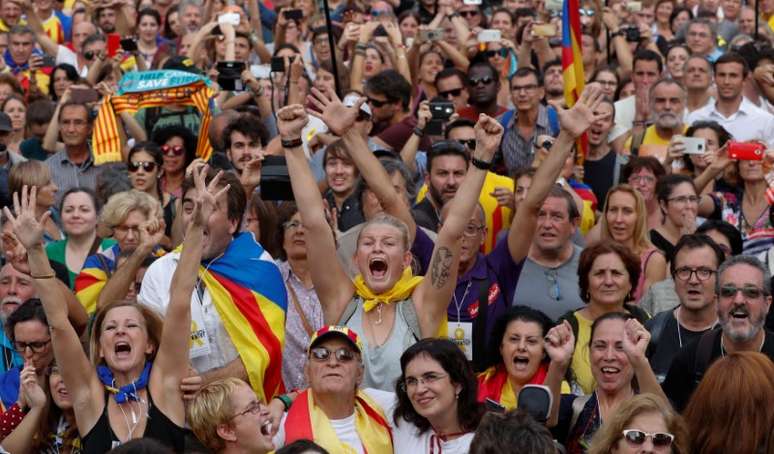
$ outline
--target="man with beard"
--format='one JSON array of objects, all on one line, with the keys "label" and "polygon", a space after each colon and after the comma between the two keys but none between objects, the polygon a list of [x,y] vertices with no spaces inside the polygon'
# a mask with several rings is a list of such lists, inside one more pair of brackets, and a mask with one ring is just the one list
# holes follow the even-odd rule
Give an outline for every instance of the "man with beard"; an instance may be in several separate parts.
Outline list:
[{"label": "man with beard", "polygon": [[417,224],[434,232],[439,231],[440,219],[440,211],[445,204],[455,196],[467,172],[469,160],[469,155],[465,146],[455,141],[446,140],[434,143],[427,155],[427,173],[425,179],[428,190],[426,197],[413,208],[413,214]]},{"label": "man with beard", "polygon": [[103,6],[97,8],[94,13],[94,21],[101,32],[107,34],[116,32],[116,23],[117,17],[116,10],[110,6]]},{"label": "man with beard", "polygon": [[[9,262],[0,269],[0,320],[3,326],[10,315],[24,302],[36,296],[32,278],[28,275],[20,272],[13,267]],[[23,359],[15,350],[10,340],[7,336],[4,328],[0,332],[0,353],[2,356],[2,362],[0,362],[0,373],[4,372],[11,368],[16,366],[21,367],[23,364]]]},{"label": "man with beard", "polygon": [[260,182],[262,164],[265,154],[264,148],[268,142],[268,133],[258,118],[250,114],[242,114],[227,125],[223,133],[224,148],[227,156],[245,189],[248,199]]},{"label": "man with beard", "polygon": [[700,337],[705,332],[714,328],[718,321],[715,294],[716,269],[725,257],[723,251],[709,236],[702,234],[684,235],[675,247],[673,257],[670,263],[670,274],[680,304],[675,308],[661,312],[644,325],[652,334],[647,354],[651,366],[659,381],[663,381],[674,358],[681,349]]},{"label": "man with beard", "polygon": [[717,98],[716,102],[694,112],[688,116],[687,120],[689,124],[699,120],[708,120],[717,122],[733,135],[734,140],[741,141],[759,140],[767,143],[770,148],[774,146],[774,116],[768,112],[757,107],[743,95],[744,83],[749,73],[749,68],[746,61],[740,54],[733,52],[726,52],[714,64],[714,77],[717,89]]},{"label": "man with beard", "polygon": [[715,290],[715,298],[717,302],[717,314],[720,327],[704,333],[698,340],[681,349],[673,361],[662,386],[664,391],[678,411],[682,411],[688,403],[692,393],[713,361],[727,354],[742,351],[754,351],[763,353],[774,361],[774,333],[765,330],[764,325],[771,303],[770,283],[767,270],[756,257],[741,255],[727,259],[718,269]]},{"label": "man with beard", "polygon": [[[661,79],[653,84],[649,89],[650,110],[654,124],[646,128],[639,144],[630,140],[626,141],[624,148],[635,155],[654,156],[662,162],[666,159],[667,148],[672,137],[681,133],[686,129],[682,121],[685,102],[685,91],[680,83],[672,79]],[[635,150],[639,149],[639,153]]]},{"label": "man with beard", "polygon": [[611,99],[605,98],[600,104],[596,113],[605,114],[602,119],[593,123],[587,134],[589,146],[589,150],[584,161],[584,180],[591,188],[599,204],[603,204],[606,199],[607,192],[611,187],[619,182],[621,171],[628,161],[628,157],[614,151],[607,140],[608,135],[614,126],[615,107]]},{"label": "man with beard", "polygon": [[563,77],[562,64],[560,59],[556,59],[546,63],[543,68],[543,76],[544,98],[545,102],[556,101],[562,103],[564,100],[564,82]]},{"label": "man with beard", "polygon": [[184,32],[190,33],[198,31],[201,26],[203,11],[201,3],[195,0],[185,0],[180,3],[178,10],[181,23]]}]

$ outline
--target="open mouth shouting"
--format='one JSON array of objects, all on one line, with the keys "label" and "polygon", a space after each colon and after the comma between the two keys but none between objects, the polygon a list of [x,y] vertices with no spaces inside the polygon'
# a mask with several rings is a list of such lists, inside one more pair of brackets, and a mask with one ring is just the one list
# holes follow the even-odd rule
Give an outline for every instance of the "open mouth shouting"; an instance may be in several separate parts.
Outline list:
[{"label": "open mouth shouting", "polygon": [[388,274],[388,263],[386,259],[381,257],[375,257],[370,259],[368,264],[371,277],[377,280],[383,280],[387,278]]},{"label": "open mouth shouting", "polygon": [[114,347],[114,351],[116,358],[121,359],[126,359],[130,357],[132,349],[130,344],[125,341],[118,341]]}]

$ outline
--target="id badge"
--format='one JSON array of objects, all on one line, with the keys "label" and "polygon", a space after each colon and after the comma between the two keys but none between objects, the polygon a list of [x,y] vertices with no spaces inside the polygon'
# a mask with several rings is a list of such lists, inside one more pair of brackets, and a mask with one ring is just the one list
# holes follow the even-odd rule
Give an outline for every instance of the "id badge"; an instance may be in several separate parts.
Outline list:
[{"label": "id badge", "polygon": [[473,322],[449,322],[449,340],[455,343],[464,353],[468,361],[473,361],[472,328]]},{"label": "id badge", "polygon": [[190,305],[192,306],[191,319],[191,328],[190,341],[189,358],[192,359],[208,355],[210,354],[210,340],[204,322],[201,305],[197,303]]}]

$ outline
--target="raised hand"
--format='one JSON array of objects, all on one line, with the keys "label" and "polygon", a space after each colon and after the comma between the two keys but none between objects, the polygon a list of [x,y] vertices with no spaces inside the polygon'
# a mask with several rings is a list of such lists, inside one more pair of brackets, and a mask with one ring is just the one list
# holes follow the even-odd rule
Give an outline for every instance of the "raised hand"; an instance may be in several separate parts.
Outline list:
[{"label": "raised hand", "polygon": [[514,194],[511,190],[506,187],[495,187],[493,191],[489,194],[497,200],[498,205],[509,208],[513,210],[514,208]]},{"label": "raised hand", "polygon": [[332,90],[327,89],[323,92],[313,87],[311,87],[311,94],[307,98],[308,102],[317,109],[317,112],[310,110],[309,113],[318,117],[325,123],[332,132],[339,136],[344,135],[355,124],[359,111],[361,105],[365,102],[366,98],[360,97],[353,107],[346,107]]},{"label": "raised hand", "polygon": [[402,35],[397,23],[391,21],[387,21],[382,24],[387,33],[391,43],[395,46],[402,44]]},{"label": "raised hand", "polygon": [[[432,117],[432,114],[429,107],[429,100],[425,100],[419,103],[419,107],[417,113],[417,128],[424,129]],[[452,121],[450,118],[450,124]]]},{"label": "raised hand", "polygon": [[13,202],[15,217],[8,208],[4,206],[3,210],[6,217],[11,224],[16,237],[27,250],[28,250],[43,243],[44,226],[50,215],[49,211],[44,212],[38,220],[35,216],[36,198],[37,187],[33,186],[30,188],[25,184],[22,189],[21,198],[18,192],[13,194]]},{"label": "raised hand", "polygon": [[504,129],[498,121],[491,117],[485,114],[480,114],[478,121],[474,127],[476,138],[476,147],[474,153],[474,157],[487,162],[491,161],[500,144]]},{"label": "raised hand", "polygon": [[647,329],[635,319],[631,318],[625,322],[624,329],[623,350],[631,362],[640,361],[646,358],[645,355],[651,336]]},{"label": "raised hand", "polygon": [[594,122],[600,121],[606,118],[607,114],[597,114],[598,108],[604,98],[600,85],[594,84],[589,84],[584,89],[579,100],[575,104],[571,109],[565,109],[556,103],[552,104],[557,110],[558,117],[561,129],[576,138],[582,135],[585,131],[589,129]]},{"label": "raised hand", "polygon": [[[245,188],[256,188],[260,183],[261,177],[262,163],[264,159],[263,155],[258,156],[253,156],[250,161],[244,164],[240,177],[240,181]],[[248,193],[248,197],[252,196]]]},{"label": "raised hand", "polygon": [[714,153],[714,157],[710,156],[708,160],[710,161],[709,166],[714,170],[719,171],[723,171],[727,167],[732,164],[733,161],[729,158],[727,148],[728,144],[727,144],[720,148]]},{"label": "raised hand", "polygon": [[151,250],[163,240],[165,227],[165,223],[163,219],[155,218],[151,218],[140,225],[139,232],[140,230],[140,247],[146,250]]},{"label": "raised hand", "polygon": [[280,134],[281,138],[288,140],[294,140],[300,138],[301,132],[306,124],[308,123],[308,116],[302,105],[298,104],[292,104],[284,107],[277,112],[277,127]]},{"label": "raised hand", "polygon": [[193,178],[197,192],[197,196],[195,201],[194,212],[192,216],[194,223],[199,226],[206,226],[211,214],[215,211],[217,203],[217,199],[228,191],[231,185],[226,185],[218,190],[218,183],[224,171],[219,171],[209,184],[205,184],[205,179],[209,166],[206,165],[193,172]]},{"label": "raised hand", "polygon": [[563,366],[568,366],[571,362],[575,347],[575,338],[570,324],[566,320],[561,324],[557,325],[550,330],[545,337],[544,342],[544,349],[553,363],[555,362]]}]

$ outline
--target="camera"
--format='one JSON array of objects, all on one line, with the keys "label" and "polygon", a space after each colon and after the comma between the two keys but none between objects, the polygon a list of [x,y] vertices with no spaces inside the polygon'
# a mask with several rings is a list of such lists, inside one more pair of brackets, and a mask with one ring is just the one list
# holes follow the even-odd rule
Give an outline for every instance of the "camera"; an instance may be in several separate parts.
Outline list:
[{"label": "camera", "polygon": [[625,27],[620,30],[623,34],[627,42],[639,42],[641,38],[639,29],[635,26],[628,26],[630,27]]}]

